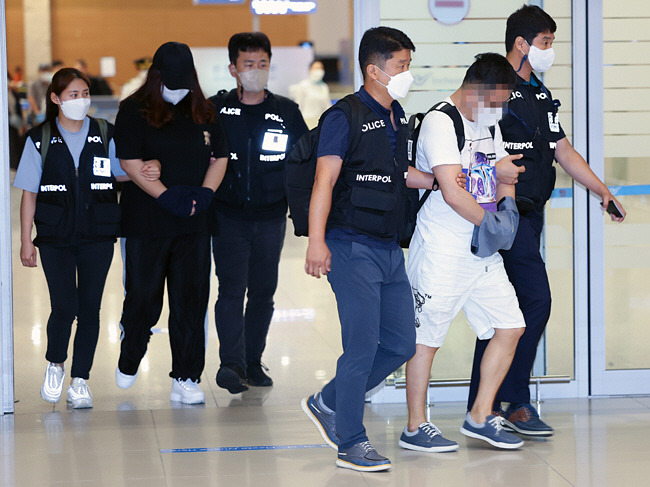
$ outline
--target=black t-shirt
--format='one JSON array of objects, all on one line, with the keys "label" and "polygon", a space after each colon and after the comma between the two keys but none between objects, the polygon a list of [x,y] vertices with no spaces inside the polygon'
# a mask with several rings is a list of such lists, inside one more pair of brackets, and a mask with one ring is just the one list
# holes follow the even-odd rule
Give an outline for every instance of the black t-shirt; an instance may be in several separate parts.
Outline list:
[{"label": "black t-shirt", "polygon": [[[177,106],[168,105],[174,111],[174,118],[171,122],[159,129],[152,127],[143,116],[141,103],[133,98],[127,98],[121,105],[116,119],[114,140],[116,145],[116,156],[121,159],[158,159],[161,164],[161,182],[167,187],[178,185],[201,186],[208,168],[210,157],[220,158],[228,156],[227,140],[219,116],[210,124],[197,124],[189,117],[183,115]],[[122,209],[122,236],[158,237],[207,232],[206,212],[185,219],[177,217],[161,207],[154,199],[132,182],[127,182],[124,186],[120,202]]]}]

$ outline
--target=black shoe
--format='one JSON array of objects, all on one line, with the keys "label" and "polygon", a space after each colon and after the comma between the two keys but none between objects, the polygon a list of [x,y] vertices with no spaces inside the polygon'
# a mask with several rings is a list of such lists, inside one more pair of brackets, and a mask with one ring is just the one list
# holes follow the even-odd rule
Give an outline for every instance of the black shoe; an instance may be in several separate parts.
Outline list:
[{"label": "black shoe", "polygon": [[237,365],[232,364],[227,366],[221,366],[218,371],[216,377],[216,382],[219,387],[226,389],[232,394],[236,394],[248,390],[248,386],[246,385],[245,376],[243,370]]},{"label": "black shoe", "polygon": [[273,385],[273,380],[264,372],[269,370],[265,365],[260,362],[258,363],[248,363],[247,370],[246,379],[249,385],[257,387],[269,387]]}]

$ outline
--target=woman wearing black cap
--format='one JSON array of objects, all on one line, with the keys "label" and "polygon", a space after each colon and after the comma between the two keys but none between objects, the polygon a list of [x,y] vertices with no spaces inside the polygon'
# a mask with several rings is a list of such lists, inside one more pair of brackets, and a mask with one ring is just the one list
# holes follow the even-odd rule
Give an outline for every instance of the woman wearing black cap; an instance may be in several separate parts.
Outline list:
[{"label": "woman wearing black cap", "polygon": [[[122,233],[126,240],[126,293],[121,323],[124,330],[116,376],[117,385],[122,388],[131,387],[135,381],[141,359],[145,355],[152,327],[156,325],[162,309],[165,280],[167,284],[170,314],[168,326],[172,356],[172,383],[171,400],[191,404],[205,403],[205,395],[198,385],[204,365],[205,352],[204,321],[209,295],[210,261],[210,241],[205,213],[224,175],[228,152],[223,128],[213,108],[205,98],[198,83],[191,52],[186,44],[168,42],[159,47],[155,54],[144,85],[122,103],[117,116],[115,134],[116,152],[123,168],[133,181],[125,185],[120,203],[122,208]],[[143,161],[156,158],[161,162],[161,177],[155,181],[145,180],[139,173]]]}]

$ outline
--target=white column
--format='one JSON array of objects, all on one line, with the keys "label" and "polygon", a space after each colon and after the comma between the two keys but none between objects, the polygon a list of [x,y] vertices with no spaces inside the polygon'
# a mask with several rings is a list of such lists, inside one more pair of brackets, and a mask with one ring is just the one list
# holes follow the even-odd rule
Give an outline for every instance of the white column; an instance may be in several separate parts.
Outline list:
[{"label": "white column", "polygon": [[[13,329],[11,247],[11,229],[9,155],[9,140],[8,117],[4,114],[8,113],[8,89],[7,78],[4,72],[0,76],[0,138],[0,211],[3,216],[0,231],[0,415],[14,412],[13,355]],[[5,0],[0,0],[0,66],[7,66]]]},{"label": "white column", "polygon": [[[589,233],[589,217],[587,189],[573,182],[573,211],[574,279],[575,364],[575,377],[578,389],[577,396],[584,397],[589,395],[590,389],[589,363],[590,359],[589,336],[590,318],[589,310],[590,290],[589,260],[594,257],[587,237]],[[593,68],[589,54],[590,50],[602,49],[602,42],[594,46],[588,36],[587,26],[592,27],[588,13],[587,0],[574,0],[572,10],[573,44],[572,48],[573,68],[573,144],[576,150],[589,161],[590,126],[589,107],[589,91],[592,89],[589,70]],[[594,96],[602,100],[602,92],[594,92]],[[588,4],[602,4],[601,0],[592,0]],[[602,17],[598,20],[602,26]]]},{"label": "white column", "polygon": [[24,30],[25,71],[28,80],[33,79],[37,73],[38,65],[44,63],[50,63],[52,59],[51,18],[51,9],[50,0],[23,0]]},{"label": "white column", "polygon": [[[380,22],[380,2],[376,0],[354,0],[353,14],[354,18],[354,59],[357,59],[360,41],[365,31],[370,28],[379,26]],[[355,91],[363,85],[363,77],[357,63],[355,61],[354,80]]]}]

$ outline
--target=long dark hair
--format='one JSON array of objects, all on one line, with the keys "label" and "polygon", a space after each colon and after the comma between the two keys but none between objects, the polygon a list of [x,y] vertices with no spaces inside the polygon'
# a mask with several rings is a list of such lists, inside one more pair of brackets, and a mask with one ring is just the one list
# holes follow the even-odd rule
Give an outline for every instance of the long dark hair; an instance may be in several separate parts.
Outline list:
[{"label": "long dark hair", "polygon": [[[173,112],[163,99],[161,89],[163,85],[160,71],[154,67],[150,67],[144,84],[133,94],[129,97],[138,100],[143,106],[144,117],[152,127],[159,129],[173,120]],[[214,107],[205,97],[200,87],[195,69],[194,71],[194,89],[182,100],[177,105],[181,113],[191,118],[197,124],[212,123],[215,119]]]},{"label": "long dark hair", "polygon": [[90,82],[88,76],[84,74],[80,71],[74,68],[63,68],[55,73],[47,90],[46,97],[46,116],[45,121],[50,123],[53,131],[56,131],[56,119],[59,114],[59,106],[51,100],[51,94],[53,93],[60,97],[63,91],[76,79],[80,79],[85,82],[88,87],[90,87]]}]

